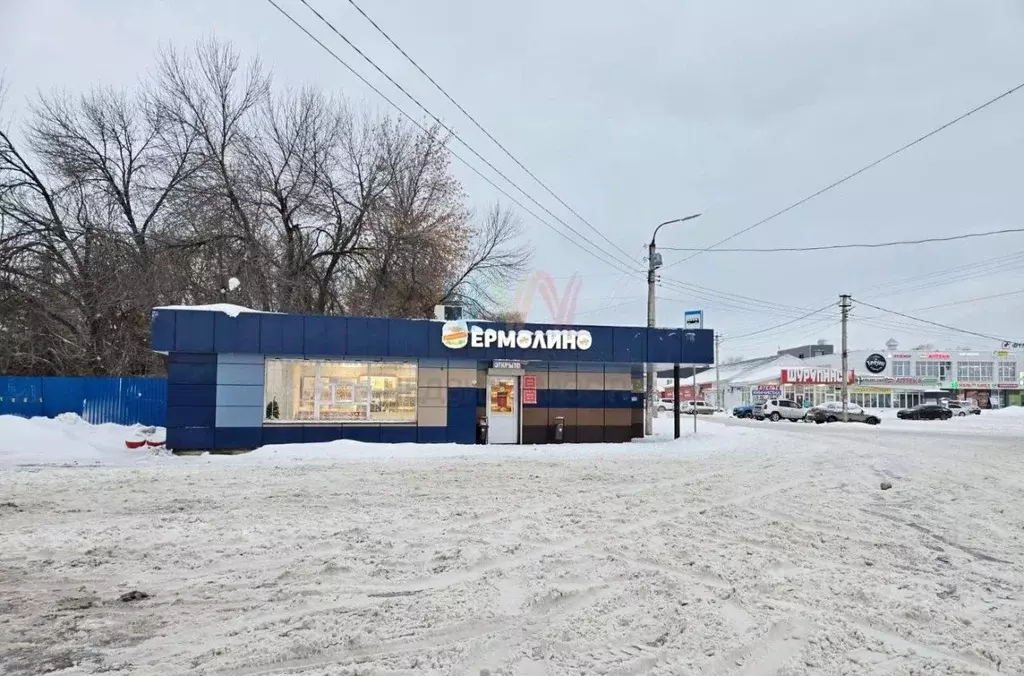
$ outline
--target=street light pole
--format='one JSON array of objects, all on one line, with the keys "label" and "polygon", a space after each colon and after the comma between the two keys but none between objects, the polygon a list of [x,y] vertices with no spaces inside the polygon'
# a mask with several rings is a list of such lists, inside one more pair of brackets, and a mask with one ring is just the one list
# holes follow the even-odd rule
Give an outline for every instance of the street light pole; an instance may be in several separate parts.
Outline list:
[{"label": "street light pole", "polygon": [[[655,285],[656,279],[655,272],[662,264],[660,256],[656,251],[656,237],[659,230],[666,225],[683,222],[699,217],[702,214],[694,214],[689,216],[663,222],[656,227],[649,245],[648,293],[647,306],[647,326],[653,329],[655,325]],[[648,361],[646,377],[646,394],[645,435],[649,436],[653,434],[653,421],[656,404],[654,400],[656,375],[654,363]],[[678,389],[674,394],[674,398],[678,399],[679,394]]]}]

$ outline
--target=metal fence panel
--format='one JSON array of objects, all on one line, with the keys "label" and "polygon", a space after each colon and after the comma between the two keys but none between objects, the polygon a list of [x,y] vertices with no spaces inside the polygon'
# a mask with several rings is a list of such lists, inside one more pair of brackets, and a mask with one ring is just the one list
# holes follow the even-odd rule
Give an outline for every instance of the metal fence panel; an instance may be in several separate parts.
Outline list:
[{"label": "metal fence panel", "polygon": [[45,416],[54,417],[63,413],[76,413],[88,422],[96,424],[111,423],[126,425],[138,424],[164,426],[166,421],[167,386],[165,378],[67,377],[44,377],[0,376],[0,415],[15,415],[23,417]]}]

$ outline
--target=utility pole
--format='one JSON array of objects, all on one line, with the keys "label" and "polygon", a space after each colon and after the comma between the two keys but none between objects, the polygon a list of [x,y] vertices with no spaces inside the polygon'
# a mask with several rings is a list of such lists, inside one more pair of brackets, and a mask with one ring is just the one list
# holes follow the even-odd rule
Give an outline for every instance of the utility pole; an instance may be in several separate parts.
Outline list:
[{"label": "utility pole", "polygon": [[721,395],[720,384],[720,345],[722,341],[722,335],[716,332],[714,337],[715,343],[715,377],[716,409],[721,409],[724,405],[724,399]]},{"label": "utility pole", "polygon": [[[647,328],[655,328],[655,273],[661,262],[660,258],[656,253],[656,246],[653,236],[649,248],[648,292],[647,305]],[[649,436],[653,434],[653,422],[655,407],[655,400],[654,396],[656,387],[655,378],[655,364],[648,360],[646,378],[647,382],[645,424],[645,435]],[[678,388],[674,395],[678,400]]]},{"label": "utility pole", "polygon": [[848,422],[848,353],[847,332],[848,320],[850,308],[850,295],[843,293],[840,297],[841,323],[841,351],[842,385],[841,389],[842,395],[842,417],[844,422]]},{"label": "utility pole", "polygon": [[[647,314],[647,328],[655,328],[655,297],[656,271],[662,264],[662,259],[656,251],[656,237],[658,232],[663,226],[690,220],[697,218],[701,214],[694,214],[686,217],[670,220],[659,224],[655,229],[648,247],[649,251]],[[647,362],[646,387],[645,435],[649,436],[653,434],[653,419],[657,404],[654,397],[656,385],[655,363]],[[678,399],[678,388],[674,395]]]}]

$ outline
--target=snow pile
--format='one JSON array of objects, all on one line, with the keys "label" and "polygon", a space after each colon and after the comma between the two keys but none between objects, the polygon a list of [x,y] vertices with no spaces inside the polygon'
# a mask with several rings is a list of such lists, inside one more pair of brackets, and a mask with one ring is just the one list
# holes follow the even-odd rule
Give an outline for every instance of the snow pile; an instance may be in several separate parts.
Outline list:
[{"label": "snow pile", "polygon": [[[165,455],[166,451],[146,446],[130,451],[124,442],[144,438],[142,425],[130,427],[112,424],[92,425],[75,414],[66,412],[55,419],[38,417],[29,419],[13,416],[0,416],[0,468],[29,465],[130,465],[153,460],[154,456]],[[162,441],[165,437],[163,428],[154,428],[150,438]]]},{"label": "snow pile", "polygon": [[243,313],[266,313],[266,312],[228,303],[218,303],[214,304],[190,306],[182,305],[156,307],[155,310],[177,310],[221,312],[233,318]]}]

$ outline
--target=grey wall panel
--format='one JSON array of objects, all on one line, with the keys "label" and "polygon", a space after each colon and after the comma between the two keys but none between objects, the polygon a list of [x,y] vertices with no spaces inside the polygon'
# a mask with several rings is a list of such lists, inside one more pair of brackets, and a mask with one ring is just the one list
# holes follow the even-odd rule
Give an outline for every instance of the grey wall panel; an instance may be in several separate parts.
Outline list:
[{"label": "grey wall panel", "polygon": [[231,385],[217,384],[217,397],[216,402],[218,407],[229,406],[238,406],[261,407],[264,405],[264,394],[262,385]]},{"label": "grey wall panel", "polygon": [[216,416],[215,423],[217,428],[226,427],[238,428],[245,427],[261,427],[263,423],[263,416],[264,410],[262,405],[257,406],[218,406],[216,409]]},{"label": "grey wall panel", "polygon": [[264,368],[262,363],[256,364],[218,363],[217,370],[217,385],[252,385],[262,387],[264,383]]},{"label": "grey wall panel", "polygon": [[262,367],[264,360],[264,356],[260,354],[219,353],[217,357],[219,364],[257,364]]}]

